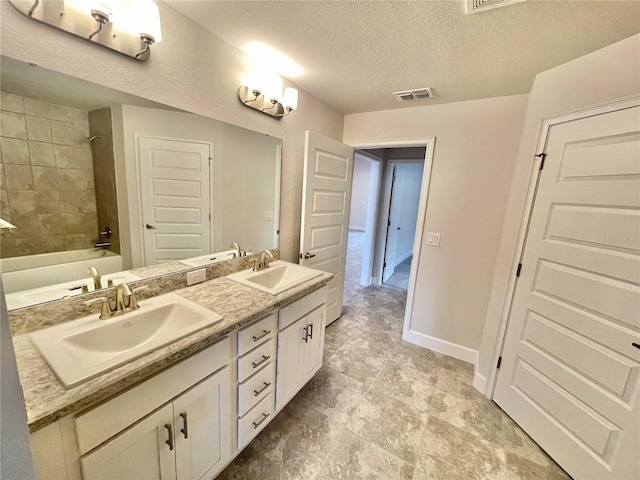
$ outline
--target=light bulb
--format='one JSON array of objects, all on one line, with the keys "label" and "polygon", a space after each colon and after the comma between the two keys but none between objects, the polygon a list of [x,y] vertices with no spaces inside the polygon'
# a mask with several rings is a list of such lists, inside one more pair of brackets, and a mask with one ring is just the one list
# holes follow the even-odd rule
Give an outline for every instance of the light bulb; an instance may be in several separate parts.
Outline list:
[{"label": "light bulb", "polygon": [[291,87],[287,87],[284,91],[283,102],[284,107],[291,110],[296,110],[298,105],[298,93],[297,89]]}]

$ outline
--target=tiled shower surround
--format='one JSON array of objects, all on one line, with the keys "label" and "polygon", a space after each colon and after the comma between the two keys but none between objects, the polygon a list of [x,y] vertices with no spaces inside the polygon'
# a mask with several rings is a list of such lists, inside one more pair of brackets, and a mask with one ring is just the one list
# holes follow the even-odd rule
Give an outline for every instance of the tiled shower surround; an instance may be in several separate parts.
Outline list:
[{"label": "tiled shower surround", "polygon": [[0,256],[3,258],[93,247],[99,235],[96,211],[96,201],[92,155],[90,143],[87,138],[89,134],[88,112],[48,103],[3,92],[0,101],[1,124],[0,129],[1,164],[0,192],[1,196],[0,216],[19,228],[10,232],[3,230],[1,234]]}]

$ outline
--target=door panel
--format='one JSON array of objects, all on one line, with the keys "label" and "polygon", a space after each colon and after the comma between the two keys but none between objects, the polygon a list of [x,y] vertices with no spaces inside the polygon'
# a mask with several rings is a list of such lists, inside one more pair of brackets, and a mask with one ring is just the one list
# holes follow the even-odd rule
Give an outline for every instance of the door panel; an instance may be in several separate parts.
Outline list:
[{"label": "door panel", "polygon": [[[331,323],[341,315],[345,271],[352,173],[353,175],[353,148],[331,139],[307,131],[305,139],[306,143],[304,173],[300,252],[302,265],[333,273],[334,277],[328,285],[328,304],[327,323]],[[305,254],[314,255],[309,258],[304,258]]]},{"label": "door panel", "polygon": [[308,328],[308,340],[304,347],[303,372],[303,383],[309,380],[322,365],[323,353],[322,349],[324,332],[323,318],[325,307],[323,306],[306,315],[306,324]]},{"label": "door panel", "polygon": [[201,255],[211,252],[210,201],[210,170],[209,166],[210,144],[139,137],[141,195],[143,223],[143,231],[146,266]]},{"label": "door panel", "polygon": [[513,299],[494,399],[516,422],[575,478],[617,479],[640,478],[640,464],[637,459],[640,443],[640,350],[631,345],[640,341],[640,108],[636,107],[550,127],[546,150],[547,156],[540,177],[522,261],[522,268]]},{"label": "door panel", "polygon": [[80,459],[84,480],[111,479],[123,479],[176,480],[175,456],[175,446],[172,451],[167,443],[169,432],[164,425],[171,425],[171,431],[174,435],[172,423],[172,405],[167,405],[105,444],[97,448]]},{"label": "door panel", "polygon": [[176,442],[176,459],[177,471],[180,478],[198,479],[207,474],[207,478],[212,478],[215,474],[230,457],[231,442],[230,438],[232,413],[230,409],[231,385],[231,376],[229,367],[225,368],[174,400],[174,419]]}]

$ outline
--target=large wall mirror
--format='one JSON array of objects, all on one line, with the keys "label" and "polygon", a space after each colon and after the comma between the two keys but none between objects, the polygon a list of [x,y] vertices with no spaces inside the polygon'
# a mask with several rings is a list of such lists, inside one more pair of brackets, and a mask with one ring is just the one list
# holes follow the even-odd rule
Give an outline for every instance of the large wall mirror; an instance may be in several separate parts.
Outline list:
[{"label": "large wall mirror", "polygon": [[[278,247],[282,140],[183,111],[5,57],[0,57],[1,122],[0,218],[18,228],[0,228],[0,262],[9,310],[75,295],[127,281],[165,274]],[[91,275],[92,266],[100,276]]]}]

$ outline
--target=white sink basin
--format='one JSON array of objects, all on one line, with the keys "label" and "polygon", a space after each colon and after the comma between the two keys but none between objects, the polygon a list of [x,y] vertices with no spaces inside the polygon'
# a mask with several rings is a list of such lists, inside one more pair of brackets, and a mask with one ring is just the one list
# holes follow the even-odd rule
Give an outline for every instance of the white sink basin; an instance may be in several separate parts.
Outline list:
[{"label": "white sink basin", "polygon": [[322,271],[317,270],[284,261],[276,261],[271,263],[271,266],[267,269],[256,272],[252,270],[246,270],[229,275],[227,278],[234,281],[259,290],[269,294],[276,295],[305,282],[322,274]]},{"label": "white sink basin", "polygon": [[140,301],[140,309],[105,320],[99,320],[97,314],[34,332],[31,336],[32,342],[42,355],[65,388],[70,388],[78,385],[117,367],[222,320],[221,316],[176,294],[167,294],[146,300]]},{"label": "white sink basin", "polygon": [[222,251],[196,257],[180,260],[178,262],[188,266],[196,267],[209,265],[232,259],[236,251],[233,249],[230,250]]}]

